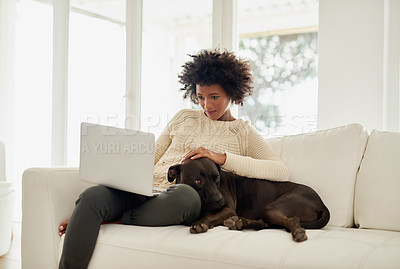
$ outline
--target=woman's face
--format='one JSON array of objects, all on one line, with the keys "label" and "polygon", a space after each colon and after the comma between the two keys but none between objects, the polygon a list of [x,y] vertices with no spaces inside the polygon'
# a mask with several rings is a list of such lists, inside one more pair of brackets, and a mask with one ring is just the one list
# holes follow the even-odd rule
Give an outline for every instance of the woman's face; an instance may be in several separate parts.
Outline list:
[{"label": "woman's face", "polygon": [[206,85],[202,85],[196,84],[196,93],[198,101],[204,111],[205,115],[212,120],[229,121],[234,120],[234,117],[231,115],[229,107],[230,99],[224,90],[219,84]]}]

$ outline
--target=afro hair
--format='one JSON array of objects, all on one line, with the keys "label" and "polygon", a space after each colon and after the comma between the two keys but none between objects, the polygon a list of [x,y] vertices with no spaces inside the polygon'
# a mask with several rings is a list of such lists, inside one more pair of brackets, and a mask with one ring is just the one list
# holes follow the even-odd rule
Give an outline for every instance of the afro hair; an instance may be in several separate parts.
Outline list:
[{"label": "afro hair", "polygon": [[183,65],[183,69],[179,76],[179,81],[184,87],[180,89],[185,92],[184,94],[184,99],[189,98],[194,104],[198,104],[198,101],[196,91],[196,83],[202,86],[207,85],[218,84],[222,87],[229,97],[232,103],[239,105],[243,105],[244,99],[253,94],[253,79],[251,71],[251,67],[248,61],[236,57],[234,53],[226,50],[222,51],[218,50],[202,50],[196,55],[188,55],[193,58]]}]

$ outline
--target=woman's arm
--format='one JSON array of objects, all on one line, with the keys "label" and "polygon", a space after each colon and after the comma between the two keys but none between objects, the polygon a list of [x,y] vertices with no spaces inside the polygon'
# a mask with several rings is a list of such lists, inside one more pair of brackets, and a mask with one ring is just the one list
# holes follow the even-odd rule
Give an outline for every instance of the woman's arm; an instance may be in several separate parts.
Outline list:
[{"label": "woman's arm", "polygon": [[172,141],[170,135],[169,125],[167,125],[164,130],[161,134],[157,139],[155,145],[155,157],[154,164],[158,163],[158,162],[163,155],[165,153]]},{"label": "woman's arm", "polygon": [[164,129],[160,136],[157,138],[155,148],[155,160],[154,164],[156,164],[161,158],[167,150],[172,142],[171,131],[172,130],[174,125],[177,124],[183,120],[183,117],[187,109],[182,109],[175,114]]},{"label": "woman's arm", "polygon": [[275,181],[287,181],[289,177],[288,169],[280,158],[276,154],[261,135],[256,130],[253,126],[249,126],[249,130],[247,138],[248,151],[246,156],[242,156],[226,152],[226,159],[225,164],[221,166],[224,169],[235,173],[239,175],[254,178],[267,179]]}]

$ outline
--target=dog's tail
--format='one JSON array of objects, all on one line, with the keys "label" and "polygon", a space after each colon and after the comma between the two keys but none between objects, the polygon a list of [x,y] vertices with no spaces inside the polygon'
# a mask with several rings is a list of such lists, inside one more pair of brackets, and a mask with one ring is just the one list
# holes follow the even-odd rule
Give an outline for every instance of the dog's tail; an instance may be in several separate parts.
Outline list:
[{"label": "dog's tail", "polygon": [[317,220],[312,222],[301,222],[301,227],[305,229],[320,229],[326,226],[329,221],[330,217],[330,213],[328,209],[329,208],[324,207],[324,209],[319,212],[319,216]]}]

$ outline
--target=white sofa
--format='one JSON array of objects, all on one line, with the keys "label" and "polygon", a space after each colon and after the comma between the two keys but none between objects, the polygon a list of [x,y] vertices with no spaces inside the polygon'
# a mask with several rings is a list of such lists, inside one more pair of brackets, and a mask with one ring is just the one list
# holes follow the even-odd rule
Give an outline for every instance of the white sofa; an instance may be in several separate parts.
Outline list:
[{"label": "white sofa", "polygon": [[[289,168],[291,180],[304,183],[314,188],[320,195],[331,212],[331,219],[327,226],[320,230],[307,230],[308,240],[297,244],[285,230],[239,231],[231,231],[224,227],[216,227],[203,234],[190,234],[188,227],[182,226],[158,227],[148,227],[117,225],[102,225],[95,250],[89,268],[308,268],[400,268],[400,133],[379,132],[374,130],[369,134],[359,123],[313,133],[270,139],[270,143]],[[34,168],[26,170],[23,177],[22,265],[23,268],[56,268],[63,242],[57,231],[58,224],[69,217],[79,194],[89,185],[78,180],[78,170],[61,168]]]}]

